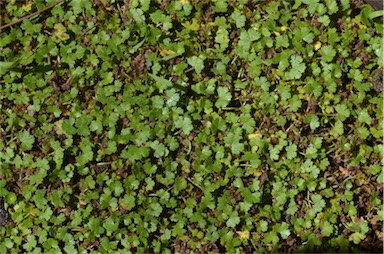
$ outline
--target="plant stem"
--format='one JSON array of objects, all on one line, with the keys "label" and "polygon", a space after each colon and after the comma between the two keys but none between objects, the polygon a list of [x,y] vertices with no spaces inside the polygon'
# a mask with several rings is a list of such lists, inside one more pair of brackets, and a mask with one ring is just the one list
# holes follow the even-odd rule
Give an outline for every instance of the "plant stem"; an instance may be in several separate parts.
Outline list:
[{"label": "plant stem", "polygon": [[67,0],[58,0],[58,1],[44,8],[33,13],[23,17],[17,20],[2,26],[0,26],[0,31],[8,27],[12,26],[21,22],[24,20],[39,14],[54,7],[55,6]]}]

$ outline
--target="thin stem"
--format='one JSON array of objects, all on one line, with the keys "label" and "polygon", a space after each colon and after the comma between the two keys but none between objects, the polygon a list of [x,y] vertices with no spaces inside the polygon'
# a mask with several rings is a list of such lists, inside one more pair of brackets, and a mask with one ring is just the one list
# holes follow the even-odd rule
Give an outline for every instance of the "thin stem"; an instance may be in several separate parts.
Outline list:
[{"label": "thin stem", "polygon": [[0,30],[2,30],[8,27],[12,26],[21,22],[29,18],[39,14],[54,7],[55,6],[67,0],[60,0],[44,8],[33,13],[23,17],[15,21],[2,26],[0,26]]},{"label": "thin stem", "polygon": [[188,177],[187,180],[192,183],[192,184],[198,188],[202,191],[204,192],[204,189],[198,185]]}]

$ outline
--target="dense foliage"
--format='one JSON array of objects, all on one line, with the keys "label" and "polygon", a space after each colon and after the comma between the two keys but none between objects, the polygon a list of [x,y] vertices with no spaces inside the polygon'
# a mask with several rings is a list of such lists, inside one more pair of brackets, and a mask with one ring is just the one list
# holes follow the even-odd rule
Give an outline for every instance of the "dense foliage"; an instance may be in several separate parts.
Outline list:
[{"label": "dense foliage", "polygon": [[[229,253],[315,251],[352,252],[382,250],[384,212],[382,204],[383,116],[382,72],[383,64],[382,23],[377,12],[355,0],[298,0],[294,1],[274,0],[263,1],[225,0],[201,1],[190,0],[160,1],[69,0],[11,27],[3,29],[0,36],[0,196],[5,201],[0,213],[0,253],[20,253],[130,252],[192,253],[225,252]],[[26,1],[0,1],[2,24],[9,23],[56,1]]]}]

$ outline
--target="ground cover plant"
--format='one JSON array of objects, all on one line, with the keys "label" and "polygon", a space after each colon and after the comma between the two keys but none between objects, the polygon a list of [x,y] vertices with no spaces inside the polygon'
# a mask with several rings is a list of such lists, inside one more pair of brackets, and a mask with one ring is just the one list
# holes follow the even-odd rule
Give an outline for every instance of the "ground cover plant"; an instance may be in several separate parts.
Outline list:
[{"label": "ground cover plant", "polygon": [[[383,247],[382,165],[383,137],[383,90],[382,85],[383,53],[381,12],[376,12],[357,0],[298,0],[294,1],[196,0],[117,1],[111,0],[67,0],[19,23],[0,29],[0,253],[86,253],[90,252],[175,253],[361,252],[380,252]],[[0,1],[1,25],[8,24],[53,4],[55,0],[27,1]]]}]

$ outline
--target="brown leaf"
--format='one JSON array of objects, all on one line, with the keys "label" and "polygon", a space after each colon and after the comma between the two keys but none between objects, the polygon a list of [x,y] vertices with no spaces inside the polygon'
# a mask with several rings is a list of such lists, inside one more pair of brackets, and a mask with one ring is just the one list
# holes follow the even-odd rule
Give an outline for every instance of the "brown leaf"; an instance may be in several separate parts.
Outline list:
[{"label": "brown leaf", "polygon": [[383,69],[379,69],[375,71],[374,71],[372,80],[373,86],[374,89],[378,92],[384,93],[383,75],[384,69],[382,68]]},{"label": "brown leaf", "polygon": [[342,175],[349,175],[350,173],[351,172],[347,169],[342,167],[339,167],[339,169]]},{"label": "brown leaf", "polygon": [[145,59],[143,55],[139,54],[133,60],[131,64],[132,72],[135,73],[139,73],[143,72],[145,63]]},{"label": "brown leaf", "polygon": [[263,186],[265,182],[269,180],[269,177],[266,171],[264,171],[262,175],[261,175],[259,180],[260,182],[260,187],[261,187]]}]

